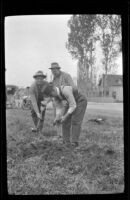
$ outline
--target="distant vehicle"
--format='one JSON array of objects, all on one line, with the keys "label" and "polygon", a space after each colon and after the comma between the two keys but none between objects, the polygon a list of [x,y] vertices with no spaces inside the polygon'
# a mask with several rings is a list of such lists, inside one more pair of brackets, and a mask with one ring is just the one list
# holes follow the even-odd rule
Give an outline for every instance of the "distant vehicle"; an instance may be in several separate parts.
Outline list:
[{"label": "distant vehicle", "polygon": [[18,86],[14,85],[6,85],[6,108],[15,108],[15,104],[14,95],[17,90],[18,90]]}]

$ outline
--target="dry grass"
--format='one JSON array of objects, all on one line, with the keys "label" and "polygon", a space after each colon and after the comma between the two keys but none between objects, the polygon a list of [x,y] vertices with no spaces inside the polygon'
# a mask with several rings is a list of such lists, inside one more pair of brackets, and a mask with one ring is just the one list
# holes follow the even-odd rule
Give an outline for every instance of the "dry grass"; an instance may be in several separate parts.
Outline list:
[{"label": "dry grass", "polygon": [[[8,188],[9,194],[31,195],[52,194],[80,194],[113,193],[124,192],[124,172],[123,139],[123,123],[122,118],[107,116],[105,117],[105,121],[100,125],[94,122],[88,120],[96,116],[91,113],[91,112],[86,115],[84,120],[82,133],[80,139],[80,148],[76,150],[63,148],[60,138],[57,137],[57,133],[52,124],[52,110],[47,110],[44,128],[43,135],[37,135],[31,132],[32,121],[30,115],[30,111],[14,110],[9,109],[7,112],[7,146]],[[97,116],[102,117],[102,115],[97,115]]]}]

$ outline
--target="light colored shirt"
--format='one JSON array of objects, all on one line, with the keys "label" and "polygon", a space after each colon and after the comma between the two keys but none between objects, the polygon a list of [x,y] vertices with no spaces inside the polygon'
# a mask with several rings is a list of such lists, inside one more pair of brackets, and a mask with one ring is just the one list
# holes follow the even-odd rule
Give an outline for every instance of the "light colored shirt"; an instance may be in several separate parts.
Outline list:
[{"label": "light colored shirt", "polygon": [[63,102],[64,101],[58,101],[55,99],[54,98],[54,102],[56,110],[56,114],[55,119],[58,120],[65,114],[67,110]]},{"label": "light colored shirt", "polygon": [[[52,80],[54,86],[58,87],[63,86],[70,86],[75,87],[73,80],[69,74],[65,72],[61,71],[60,70],[60,75],[53,78],[53,82]],[[56,108],[54,103],[53,102],[54,114],[54,118],[56,115]]]},{"label": "light colored shirt", "polygon": [[[67,102],[69,106],[69,108],[67,112],[70,114],[76,109],[76,103],[73,93],[73,88],[70,86],[61,86],[61,91]],[[57,89],[59,98],[62,100],[64,100],[62,96],[60,95],[60,91],[58,87]]]}]

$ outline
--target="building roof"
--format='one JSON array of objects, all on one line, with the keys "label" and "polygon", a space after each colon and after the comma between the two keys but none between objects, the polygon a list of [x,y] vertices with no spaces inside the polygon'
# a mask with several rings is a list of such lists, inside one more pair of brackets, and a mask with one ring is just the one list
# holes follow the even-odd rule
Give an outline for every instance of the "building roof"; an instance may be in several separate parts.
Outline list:
[{"label": "building roof", "polygon": [[122,86],[123,84],[123,79],[122,75],[116,75],[110,74],[106,75],[104,73],[99,83],[99,86],[104,85],[105,75],[106,77],[106,84],[108,87],[115,86]]}]

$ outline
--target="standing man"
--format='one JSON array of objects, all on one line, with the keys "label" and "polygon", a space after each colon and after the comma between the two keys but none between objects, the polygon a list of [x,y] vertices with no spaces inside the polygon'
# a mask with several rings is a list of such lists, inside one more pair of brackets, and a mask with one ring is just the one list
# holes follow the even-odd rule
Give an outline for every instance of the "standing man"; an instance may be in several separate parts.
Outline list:
[{"label": "standing man", "polygon": [[[51,67],[48,69],[52,69],[51,70],[53,77],[52,84],[56,87],[65,86],[69,86],[76,87],[74,84],[74,83],[71,76],[67,73],[60,70],[60,68],[61,68],[57,62],[53,62],[52,64],[51,62]],[[56,106],[54,102],[53,103],[54,113],[54,117],[56,117]],[[64,100],[64,106],[66,102]]]},{"label": "standing man", "polygon": [[53,73],[53,78],[52,82],[54,86],[58,87],[62,85],[66,86],[70,86],[75,87],[74,83],[70,75],[69,74],[64,72],[60,70],[60,67],[58,63],[54,62],[55,63],[51,63],[51,68],[48,69],[51,69],[52,75]]},{"label": "standing man", "polygon": [[[33,133],[34,132],[39,131],[41,132],[43,127],[45,112],[46,109],[43,111],[41,116],[41,103],[44,99],[44,90],[48,84],[48,82],[44,80],[46,78],[46,74],[45,76],[42,71],[38,71],[33,77],[35,80],[35,82],[31,85],[30,90],[30,96],[32,104],[32,106],[31,113],[32,117],[35,127],[36,128],[32,128]],[[39,130],[38,128],[39,126]]]}]

